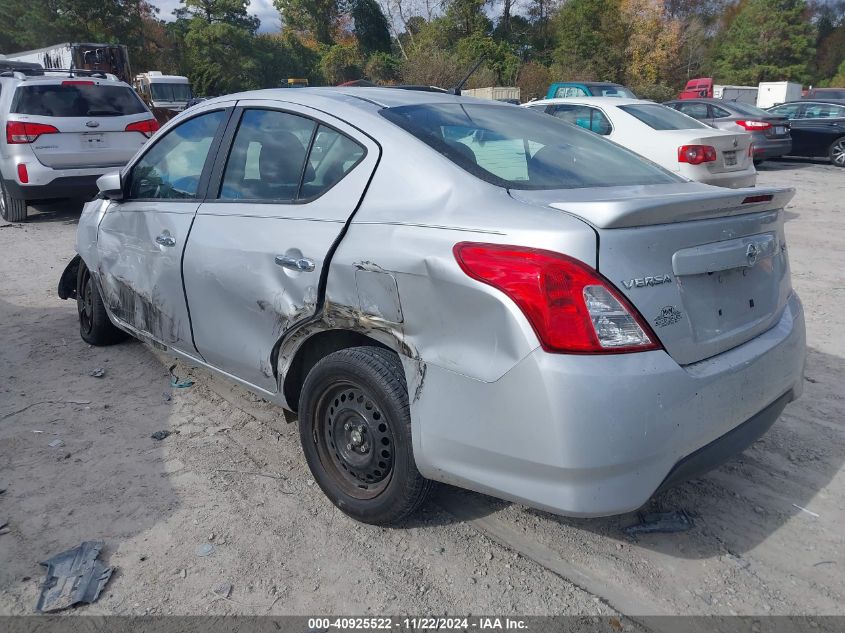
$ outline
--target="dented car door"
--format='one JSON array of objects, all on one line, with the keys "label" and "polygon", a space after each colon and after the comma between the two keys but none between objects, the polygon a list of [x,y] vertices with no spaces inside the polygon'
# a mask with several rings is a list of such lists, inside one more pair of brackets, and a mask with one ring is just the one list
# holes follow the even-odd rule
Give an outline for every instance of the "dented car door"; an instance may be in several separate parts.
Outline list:
[{"label": "dented car door", "polygon": [[327,256],[362,197],[379,157],[379,146],[362,132],[324,113],[296,105],[259,101],[240,101],[231,120],[212,175],[208,199],[200,205],[184,257],[184,280],[197,349],[207,363],[268,392],[278,391],[273,352],[275,345],[292,326],[315,312],[322,269]]},{"label": "dented car door", "polygon": [[185,352],[194,353],[190,321],[182,285],[181,260],[195,214],[204,194],[210,171],[212,150],[219,141],[229,111],[222,108],[187,119],[164,134],[127,170],[124,180],[124,199],[111,203],[99,226],[97,246],[99,265],[99,278],[104,301],[114,317],[155,341]]}]

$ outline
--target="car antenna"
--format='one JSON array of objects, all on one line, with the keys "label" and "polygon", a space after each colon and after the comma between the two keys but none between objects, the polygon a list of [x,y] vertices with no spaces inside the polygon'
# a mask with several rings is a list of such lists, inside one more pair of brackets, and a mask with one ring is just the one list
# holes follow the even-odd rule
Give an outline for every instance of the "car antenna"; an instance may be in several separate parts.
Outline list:
[{"label": "car antenna", "polygon": [[461,90],[466,83],[469,79],[475,72],[480,66],[484,60],[484,55],[481,55],[475,64],[463,78],[459,83],[449,90],[450,93],[457,96],[461,96]]}]

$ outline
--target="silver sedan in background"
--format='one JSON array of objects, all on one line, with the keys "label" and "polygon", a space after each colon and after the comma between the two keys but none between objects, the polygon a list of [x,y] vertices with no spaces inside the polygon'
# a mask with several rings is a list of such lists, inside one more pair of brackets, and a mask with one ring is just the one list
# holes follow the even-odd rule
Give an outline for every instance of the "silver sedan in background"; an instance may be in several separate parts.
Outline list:
[{"label": "silver sedan in background", "polygon": [[128,333],[191,363],[218,372],[296,414],[304,453],[315,480],[333,503],[356,520],[379,524],[397,522],[419,507],[433,481],[441,481],[568,515],[595,516],[635,510],[658,490],[718,464],[762,435],[803,388],[804,326],[801,304],[792,289],[783,226],[790,189],[721,189],[682,179],[591,132],[527,109],[450,95],[378,88],[265,90],[222,97],[195,106],[166,125],[123,171],[100,178],[101,197],[86,206],[78,227],[77,252],[58,284],[60,297],[77,299],[82,339],[96,345],[115,343]]}]

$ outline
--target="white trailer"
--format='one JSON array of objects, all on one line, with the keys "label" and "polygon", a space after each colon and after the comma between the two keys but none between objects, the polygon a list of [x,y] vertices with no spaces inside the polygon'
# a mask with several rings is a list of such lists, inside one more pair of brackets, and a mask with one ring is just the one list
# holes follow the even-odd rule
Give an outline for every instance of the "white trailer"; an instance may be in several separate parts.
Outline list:
[{"label": "white trailer", "polygon": [[803,89],[802,84],[788,81],[783,81],[779,82],[761,82],[758,87],[758,92],[756,106],[760,108],[768,108],[778,104],[801,99]]},{"label": "white trailer", "polygon": [[725,85],[713,85],[713,97],[715,98],[740,102],[755,105],[757,100],[758,92],[758,88],[753,86]]},{"label": "white trailer", "polygon": [[515,87],[494,86],[496,87],[490,87],[471,89],[461,89],[461,95],[484,99],[495,100],[520,100],[520,87]]},{"label": "white trailer", "polygon": [[5,60],[40,64],[45,70],[54,69],[79,69],[99,71],[113,74],[126,83],[131,83],[131,73],[128,56],[127,47],[123,45],[96,43],[62,43],[48,47],[4,55],[0,57]]}]

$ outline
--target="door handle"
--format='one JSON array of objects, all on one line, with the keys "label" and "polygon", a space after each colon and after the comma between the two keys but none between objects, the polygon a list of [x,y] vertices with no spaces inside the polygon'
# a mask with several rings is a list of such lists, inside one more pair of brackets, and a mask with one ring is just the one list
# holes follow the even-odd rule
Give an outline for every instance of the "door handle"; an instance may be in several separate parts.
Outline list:
[{"label": "door handle", "polygon": [[175,246],[176,242],[175,238],[170,235],[169,232],[166,231],[159,235],[155,239],[156,243],[163,246],[170,247]]},{"label": "door handle", "polygon": [[304,257],[298,258],[288,256],[278,255],[275,258],[275,263],[278,265],[288,269],[300,272],[313,272],[315,268],[315,264],[313,260]]}]

